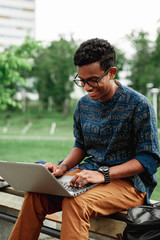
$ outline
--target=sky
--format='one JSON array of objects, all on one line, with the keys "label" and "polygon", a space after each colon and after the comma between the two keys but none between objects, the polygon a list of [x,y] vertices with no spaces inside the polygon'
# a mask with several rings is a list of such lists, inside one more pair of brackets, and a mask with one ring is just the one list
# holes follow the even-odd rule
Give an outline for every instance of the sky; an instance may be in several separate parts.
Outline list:
[{"label": "sky", "polygon": [[138,32],[142,30],[148,32],[151,40],[155,40],[157,30],[160,26],[160,0],[35,0],[36,4],[36,39],[46,42],[56,40],[58,39],[60,34],[64,35],[66,39],[70,39],[71,34],[75,40],[81,42],[90,38],[96,37],[106,39],[112,44],[125,52],[126,56],[130,56],[134,51],[126,37],[127,34],[129,34],[134,30]]}]

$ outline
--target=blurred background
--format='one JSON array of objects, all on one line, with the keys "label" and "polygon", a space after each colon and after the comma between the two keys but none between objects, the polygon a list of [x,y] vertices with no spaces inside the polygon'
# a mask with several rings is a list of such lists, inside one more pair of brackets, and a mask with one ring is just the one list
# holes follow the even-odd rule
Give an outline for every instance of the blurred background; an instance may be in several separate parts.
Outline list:
[{"label": "blurred background", "polygon": [[[117,60],[116,64],[118,71],[116,78],[123,84],[133,88],[148,97],[154,107],[157,119],[157,125],[160,129],[160,25],[159,0],[116,0],[112,1],[104,0],[67,0],[0,0],[0,120],[0,152],[1,160],[10,161],[15,161],[34,162],[40,160],[55,162],[61,160],[68,154],[74,143],[72,131],[73,120],[72,117],[78,99],[85,94],[81,89],[73,85],[73,79],[76,73],[76,69],[73,63],[73,56],[76,49],[82,41],[95,37],[107,39],[115,47],[117,55]],[[158,199],[158,186],[153,196],[154,199]],[[158,179],[160,179],[160,173],[158,172]]]}]

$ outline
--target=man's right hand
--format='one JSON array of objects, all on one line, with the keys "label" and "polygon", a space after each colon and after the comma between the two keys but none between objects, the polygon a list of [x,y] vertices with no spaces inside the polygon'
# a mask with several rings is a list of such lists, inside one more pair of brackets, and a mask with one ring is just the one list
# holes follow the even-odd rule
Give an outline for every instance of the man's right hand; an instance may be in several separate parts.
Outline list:
[{"label": "man's right hand", "polygon": [[43,165],[55,176],[61,176],[66,172],[67,168],[67,166],[63,165],[56,165],[52,163],[47,163]]}]

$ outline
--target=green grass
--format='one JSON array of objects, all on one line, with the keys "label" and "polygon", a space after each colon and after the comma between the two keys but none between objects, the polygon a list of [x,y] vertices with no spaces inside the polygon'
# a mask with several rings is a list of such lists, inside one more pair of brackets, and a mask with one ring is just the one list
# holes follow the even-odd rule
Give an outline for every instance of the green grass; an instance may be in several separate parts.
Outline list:
[{"label": "green grass", "polygon": [[158,182],[158,183],[156,187],[151,196],[151,199],[154,200],[160,201],[160,168],[158,168],[157,174],[156,174]]},{"label": "green grass", "polygon": [[[66,157],[72,148],[74,143],[73,138],[73,114],[70,114],[65,121],[61,119],[63,114],[55,112],[48,112],[46,111],[40,112],[33,110],[25,113],[17,112],[11,112],[7,113],[3,112],[1,113],[0,124],[0,136],[18,136],[23,137],[27,136],[32,136],[33,138],[37,136],[44,137],[58,137],[63,139],[61,140],[32,140],[4,139],[0,139],[0,159],[6,161],[15,161],[34,162],[39,160],[43,160],[48,162],[52,162],[56,163]],[[32,122],[31,128],[23,135],[22,131],[28,122]],[[54,135],[50,135],[50,130],[52,122],[56,122],[56,127]],[[3,130],[5,126],[9,126],[8,131],[4,134]],[[63,138],[70,138],[71,140],[64,141]]]},{"label": "green grass", "polygon": [[41,141],[33,140],[6,140],[0,139],[0,160],[18,162],[33,162],[37,161],[42,160],[49,162],[57,163],[59,161],[65,158],[72,148],[74,143],[73,141],[49,141],[39,140]]},{"label": "green grass", "polygon": [[[7,113],[1,113],[0,126],[0,134],[3,135],[10,136],[19,135],[23,135],[22,130],[24,129],[28,122],[31,122],[32,124],[28,131],[24,134],[27,136],[50,136],[50,129],[53,122],[57,123],[56,124],[56,128],[54,134],[54,136],[65,137],[73,137],[73,119],[72,114],[69,115],[66,120],[62,120],[62,116],[60,113],[54,112],[53,113],[45,111],[43,113],[35,111],[29,111],[31,112],[23,113],[23,114],[19,112]],[[3,131],[4,127],[8,126],[8,130],[5,134]]]}]

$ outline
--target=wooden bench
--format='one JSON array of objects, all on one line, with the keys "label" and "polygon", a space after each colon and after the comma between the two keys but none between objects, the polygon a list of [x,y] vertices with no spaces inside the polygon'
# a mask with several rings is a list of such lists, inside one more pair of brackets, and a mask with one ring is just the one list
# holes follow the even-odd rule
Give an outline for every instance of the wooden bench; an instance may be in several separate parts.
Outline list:
[{"label": "wooden bench", "polygon": [[[90,229],[89,234],[90,238],[105,240],[117,239],[116,236],[117,233],[122,233],[126,225],[125,220],[125,218],[127,213],[128,212],[124,211],[109,216],[107,217],[98,217],[90,220]],[[12,223],[12,227],[11,228],[9,232],[7,228],[8,235],[9,237],[10,231],[11,231],[16,220],[23,201],[24,193],[24,192],[14,190],[14,189],[10,187],[7,187],[0,189],[0,219],[1,221],[5,221],[5,227],[7,225],[6,221]],[[58,238],[60,238],[60,232],[62,220],[61,212],[58,212],[58,213],[47,215],[42,228],[41,231],[44,234]],[[6,240],[9,239],[4,237],[3,240]]]}]

